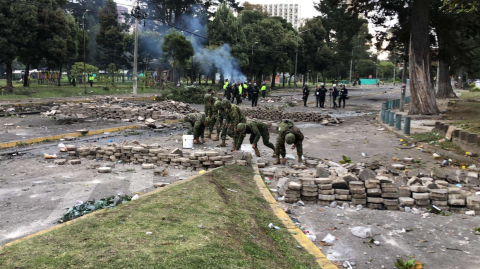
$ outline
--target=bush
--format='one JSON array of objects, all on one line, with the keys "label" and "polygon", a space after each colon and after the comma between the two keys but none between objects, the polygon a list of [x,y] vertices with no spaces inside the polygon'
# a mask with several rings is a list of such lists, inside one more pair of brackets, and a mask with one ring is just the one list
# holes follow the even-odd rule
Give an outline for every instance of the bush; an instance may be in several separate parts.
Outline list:
[{"label": "bush", "polygon": [[475,83],[470,83],[469,86],[469,88],[474,88],[475,87]]},{"label": "bush", "polygon": [[476,87],[473,88],[469,90],[472,92],[480,92],[480,88]]}]

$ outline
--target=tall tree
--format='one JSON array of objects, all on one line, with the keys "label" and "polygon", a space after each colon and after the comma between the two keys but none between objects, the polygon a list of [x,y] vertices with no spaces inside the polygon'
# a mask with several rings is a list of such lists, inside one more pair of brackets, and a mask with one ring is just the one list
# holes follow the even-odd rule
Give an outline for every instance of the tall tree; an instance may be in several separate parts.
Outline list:
[{"label": "tall tree", "polygon": [[18,56],[21,50],[25,48],[25,40],[28,40],[35,33],[31,26],[36,24],[37,18],[36,9],[34,5],[25,5],[21,3],[16,3],[13,1],[0,1],[0,62],[5,63],[6,67],[7,87],[12,90],[13,86],[13,75],[12,64],[17,56]]},{"label": "tall tree", "polygon": [[314,71],[319,72],[323,74],[326,68],[330,65],[333,58],[333,52],[328,46],[326,42],[327,36],[327,32],[323,26],[322,19],[319,17],[315,17],[315,18],[307,20],[304,26],[299,29],[300,32],[305,31],[300,35],[304,44],[304,52],[309,55],[306,59],[308,68]]},{"label": "tall tree", "polygon": [[[164,54],[164,59],[172,59],[172,67],[177,70],[180,67],[185,67],[188,61],[194,54],[194,50],[191,42],[186,39],[185,36],[174,30],[168,34],[164,37],[164,41],[162,45],[162,50]],[[175,83],[180,79],[176,76],[174,80]]]},{"label": "tall tree", "polygon": [[110,63],[114,63],[117,66],[121,66],[124,64],[123,53],[123,33],[126,27],[119,24],[118,21],[117,4],[112,0],[106,0],[105,6],[102,9],[99,14],[100,24],[100,29],[96,36],[96,40],[100,54],[100,58],[98,66],[104,70]]}]

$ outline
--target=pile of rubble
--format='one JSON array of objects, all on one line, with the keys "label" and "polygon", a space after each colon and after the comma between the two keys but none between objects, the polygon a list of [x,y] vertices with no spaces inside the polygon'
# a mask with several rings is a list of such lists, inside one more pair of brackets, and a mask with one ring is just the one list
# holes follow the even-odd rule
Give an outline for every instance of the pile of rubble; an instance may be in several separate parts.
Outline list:
[{"label": "pile of rubble", "polygon": [[292,96],[273,96],[263,99],[263,97],[260,101],[260,103],[273,103],[278,102],[290,104],[294,105],[298,103],[297,98],[296,98]]},{"label": "pile of rubble", "polygon": [[[141,164],[144,169],[156,169],[155,174],[161,175],[163,171],[168,168],[184,169],[189,171],[200,170],[218,167],[229,164],[247,165],[252,163],[252,154],[239,152],[233,155],[229,155],[221,150],[211,150],[205,151],[201,150],[183,151],[177,148],[172,150],[167,148],[163,148],[156,144],[141,144],[134,141],[120,145],[113,142],[106,146],[99,146],[92,144],[88,144],[77,147],[74,145],[65,145],[66,150],[70,159],[64,158],[54,160],[54,163],[59,165],[70,164],[81,164],[81,159],[100,160],[116,163],[124,163]],[[112,170],[105,167],[101,167],[97,170],[101,173],[108,173]]]},{"label": "pile of rubble", "polygon": [[268,120],[279,121],[283,119],[288,119],[293,121],[314,122],[319,122],[323,125],[338,124],[343,122],[345,120],[338,119],[334,117],[327,113],[305,112],[297,112],[285,111],[281,109],[274,108],[256,107],[252,108],[246,107],[248,108],[242,108],[242,112],[243,112],[245,116],[260,119]]},{"label": "pile of rubble", "polygon": [[[412,207],[425,208],[435,206],[437,210],[448,211],[456,213],[464,213],[468,211],[472,214],[480,214],[480,184],[478,172],[467,172],[459,169],[455,175],[448,175],[439,171],[434,171],[427,175],[416,168],[405,172],[405,164],[394,164],[387,167],[369,166],[362,163],[356,164],[340,164],[330,161],[320,162],[313,160],[308,160],[306,165],[292,166],[295,170],[280,171],[275,168],[267,168],[262,171],[264,175],[278,179],[276,191],[278,199],[290,203],[301,201],[307,204],[318,204],[327,206],[333,203],[347,203],[373,209],[401,210],[410,211]],[[306,168],[315,166],[315,170]]]},{"label": "pile of rubble", "polygon": [[57,106],[53,106],[50,111],[43,113],[44,115],[53,116],[58,120],[70,119],[101,118],[107,120],[121,120],[126,122],[131,121],[144,121],[148,119],[152,119],[156,121],[174,120],[183,118],[185,114],[199,112],[188,104],[174,101],[161,101],[141,106],[141,104],[131,103],[133,102],[116,104],[108,103],[100,103],[96,102],[88,103],[68,103]]}]

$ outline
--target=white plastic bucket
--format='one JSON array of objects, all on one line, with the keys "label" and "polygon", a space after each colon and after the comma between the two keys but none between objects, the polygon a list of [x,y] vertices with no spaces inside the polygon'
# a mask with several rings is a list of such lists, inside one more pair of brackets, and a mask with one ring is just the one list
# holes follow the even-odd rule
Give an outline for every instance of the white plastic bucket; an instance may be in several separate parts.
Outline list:
[{"label": "white plastic bucket", "polygon": [[255,153],[255,152],[251,144],[242,144],[241,147],[241,151],[245,153],[249,152],[253,154]]},{"label": "white plastic bucket", "polygon": [[183,148],[189,149],[193,148],[193,144],[194,136],[192,135],[183,135]]}]

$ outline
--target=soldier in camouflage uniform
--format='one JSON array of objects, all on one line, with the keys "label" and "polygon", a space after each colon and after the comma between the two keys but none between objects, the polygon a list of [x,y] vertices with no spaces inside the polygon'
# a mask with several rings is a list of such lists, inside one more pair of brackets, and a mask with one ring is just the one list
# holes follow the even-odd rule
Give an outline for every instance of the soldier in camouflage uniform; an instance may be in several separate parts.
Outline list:
[{"label": "soldier in camouflage uniform", "polygon": [[258,142],[262,137],[263,141],[263,144],[268,147],[272,149],[275,154],[275,148],[273,144],[269,140],[269,132],[267,124],[257,121],[250,121],[246,123],[239,123],[237,126],[237,132],[239,133],[235,142],[236,150],[239,150],[247,133],[251,134],[249,139],[250,143],[254,149],[256,156],[261,157],[260,153],[258,149]]},{"label": "soldier in camouflage uniform", "polygon": [[302,143],[304,139],[304,136],[297,126],[295,126],[294,123],[288,120],[283,120],[279,125],[278,129],[279,131],[275,146],[276,160],[273,164],[280,164],[280,155],[282,158],[282,164],[285,164],[286,160],[285,156],[286,154],[285,142],[290,145],[291,144],[295,144],[292,146],[292,150],[297,148],[298,162],[303,163],[302,159],[303,153],[303,148]]},{"label": "soldier in camouflage uniform", "polygon": [[217,100],[217,98],[213,97],[213,93],[212,89],[209,89],[207,94],[204,97],[205,110],[206,118],[206,127],[208,131],[207,136],[206,134],[205,138],[211,138],[215,124],[216,120],[216,115],[219,113],[214,109],[214,104]]},{"label": "soldier in camouflage uniform", "polygon": [[226,147],[225,140],[226,142],[227,134],[231,134],[232,133],[228,131],[228,126],[222,122],[227,119],[227,113],[225,110],[225,106],[231,102],[227,99],[222,100],[224,101],[217,101],[215,104],[215,108],[218,112],[217,123],[217,130],[220,130],[221,127],[221,136],[222,142],[218,146],[222,147]]},{"label": "soldier in camouflage uniform", "polygon": [[231,150],[234,151],[235,149],[235,142],[237,139],[238,132],[237,131],[237,125],[240,123],[247,123],[246,118],[238,106],[230,103],[225,103],[224,105],[225,110],[227,113],[227,119],[226,117],[228,128],[228,135],[234,138],[233,144]]},{"label": "soldier in camouflage uniform", "polygon": [[[184,127],[188,129],[187,135],[194,135],[194,144],[201,143],[201,144],[205,143],[204,139],[205,121],[205,114],[197,113],[190,113],[185,116],[183,120],[184,122]],[[201,141],[199,141],[199,138],[201,138]]]}]

